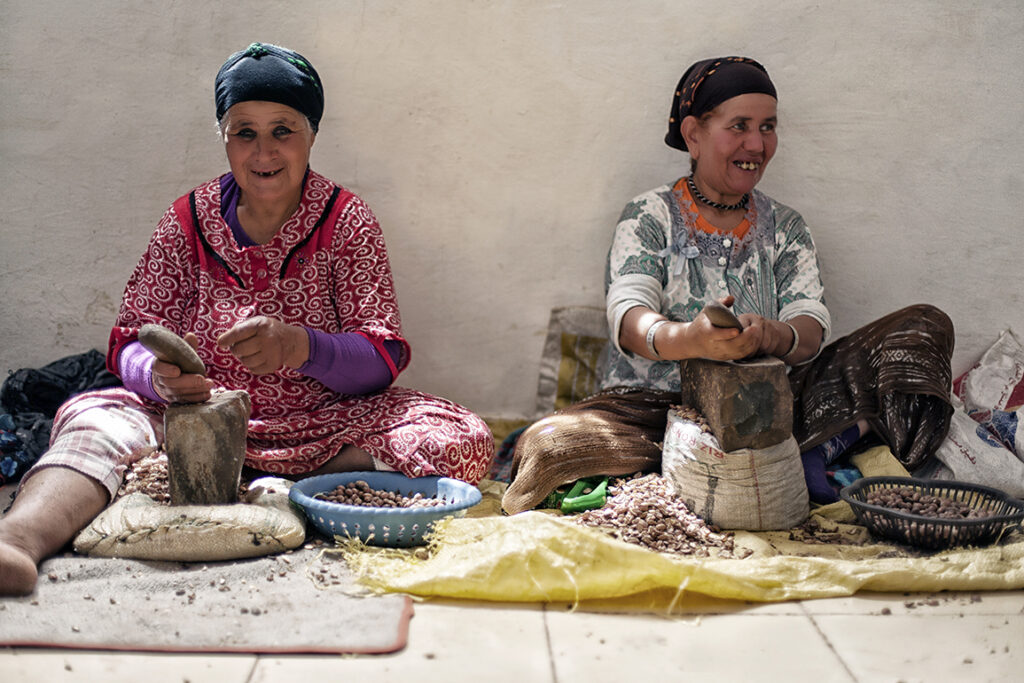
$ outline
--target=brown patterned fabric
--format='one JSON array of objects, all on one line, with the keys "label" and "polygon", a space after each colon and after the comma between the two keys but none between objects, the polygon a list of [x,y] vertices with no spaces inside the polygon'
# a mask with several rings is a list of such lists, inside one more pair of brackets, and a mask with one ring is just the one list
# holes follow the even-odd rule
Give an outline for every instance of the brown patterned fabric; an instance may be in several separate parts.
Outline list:
[{"label": "brown patterned fabric", "polygon": [[952,380],[951,359],[954,343],[953,325],[947,315],[933,306],[921,304],[896,311],[830,344],[812,363],[794,368],[789,375],[794,397],[794,434],[804,451],[829,439],[863,417],[909,470],[918,466],[938,448],[947,433],[953,409],[949,399]]},{"label": "brown patterned fabric", "polygon": [[[794,395],[794,434],[804,452],[864,418],[909,469],[916,466],[933,453],[945,437],[953,410],[949,400],[954,332],[948,316],[934,306],[918,305],[898,310],[828,345],[815,360],[791,371],[790,380]],[[669,407],[681,400],[677,393],[610,389],[539,420],[523,433],[517,444],[512,465],[512,480],[501,505],[510,515],[537,507],[554,488],[594,475],[619,475],[660,470],[662,445]]]},{"label": "brown patterned fabric", "polygon": [[506,512],[513,514],[534,508],[552,491],[559,486],[593,475],[625,475],[640,471],[660,470],[662,447],[669,405],[680,401],[676,392],[655,392],[636,390],[617,392],[613,390],[600,393],[557,412],[531,425],[518,440],[512,464],[512,481],[503,498],[502,506]]}]

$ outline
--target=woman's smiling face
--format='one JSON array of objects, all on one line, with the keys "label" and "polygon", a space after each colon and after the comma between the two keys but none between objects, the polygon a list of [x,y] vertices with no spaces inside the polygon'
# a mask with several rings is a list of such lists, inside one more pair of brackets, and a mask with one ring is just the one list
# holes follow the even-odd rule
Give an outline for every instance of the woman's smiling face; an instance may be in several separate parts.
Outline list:
[{"label": "woman's smiling face", "polygon": [[286,105],[263,101],[245,101],[232,106],[225,115],[223,130],[226,152],[230,168],[245,200],[264,202],[293,202],[297,193],[301,193],[302,182],[309,163],[310,152],[315,136],[307,119],[302,113]]},{"label": "woman's smiling face", "polygon": [[755,187],[777,148],[777,100],[768,94],[748,93],[731,98],[717,106],[708,118],[701,122],[691,116],[683,120],[682,131],[691,155],[697,165],[695,177],[702,190],[714,200],[732,204]]}]

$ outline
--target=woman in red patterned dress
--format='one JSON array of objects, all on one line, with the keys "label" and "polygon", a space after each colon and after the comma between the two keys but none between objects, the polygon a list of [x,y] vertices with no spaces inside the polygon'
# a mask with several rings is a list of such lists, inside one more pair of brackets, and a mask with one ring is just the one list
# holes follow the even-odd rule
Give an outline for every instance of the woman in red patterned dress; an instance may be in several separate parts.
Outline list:
[{"label": "woman in red patterned dress", "polygon": [[[310,169],[309,159],[323,110],[322,84],[315,70],[299,53],[258,42],[230,57],[218,73],[215,90],[218,119],[231,171],[178,199],[164,215],[126,287],[108,349],[107,366],[124,381],[124,387],[81,394],[64,405],[54,421],[50,449],[25,476],[14,505],[0,523],[0,594],[24,594],[34,590],[38,562],[61,548],[114,498],[129,464],[158,448],[163,439],[163,411],[168,402],[202,402],[219,389],[245,389],[252,402],[245,463],[249,468],[293,478],[338,471],[393,469],[410,476],[443,475],[475,483],[484,476],[493,456],[493,438],[483,420],[446,399],[391,385],[409,362],[383,236],[374,215],[360,198]],[[161,324],[182,336],[195,347],[207,369],[207,375],[183,374],[177,366],[158,360],[138,342],[138,330],[146,323]]]}]

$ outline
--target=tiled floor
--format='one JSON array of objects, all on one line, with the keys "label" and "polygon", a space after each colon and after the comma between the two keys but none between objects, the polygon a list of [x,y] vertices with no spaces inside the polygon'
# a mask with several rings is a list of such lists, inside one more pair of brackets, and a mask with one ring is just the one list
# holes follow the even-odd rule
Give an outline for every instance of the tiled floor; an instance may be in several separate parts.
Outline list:
[{"label": "tiled floor", "polygon": [[417,604],[406,649],[396,654],[358,657],[145,655],[47,650],[0,650],[0,679],[6,683],[63,681],[263,683],[302,681],[488,681],[579,683],[586,680],[673,681],[887,681],[1024,681],[1024,590],[998,593],[866,594],[853,597],[773,604],[713,603],[691,608],[680,617],[582,612],[567,605],[473,604],[435,601]]}]

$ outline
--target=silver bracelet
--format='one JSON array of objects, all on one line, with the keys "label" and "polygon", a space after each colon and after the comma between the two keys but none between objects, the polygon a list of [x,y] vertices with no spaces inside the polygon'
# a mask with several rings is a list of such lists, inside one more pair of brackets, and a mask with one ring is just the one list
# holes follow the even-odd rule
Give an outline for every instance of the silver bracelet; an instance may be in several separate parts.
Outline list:
[{"label": "silver bracelet", "polygon": [[649,354],[658,360],[663,360],[656,349],[654,343],[657,330],[662,326],[670,322],[669,320],[665,319],[656,321],[648,327],[646,334],[646,343]]},{"label": "silver bracelet", "polygon": [[793,342],[789,350],[784,354],[780,358],[784,360],[795,352],[799,346],[800,338],[796,328],[791,324],[787,322],[783,322],[793,331]]}]

